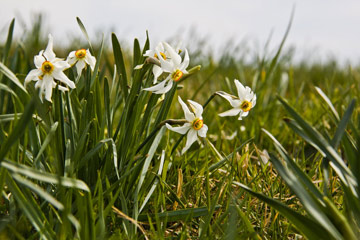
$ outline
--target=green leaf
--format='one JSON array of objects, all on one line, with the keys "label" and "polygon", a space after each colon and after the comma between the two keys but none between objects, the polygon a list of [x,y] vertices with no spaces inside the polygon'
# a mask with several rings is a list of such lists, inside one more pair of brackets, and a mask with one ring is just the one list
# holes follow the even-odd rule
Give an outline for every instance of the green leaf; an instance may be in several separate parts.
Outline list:
[{"label": "green leaf", "polygon": [[51,174],[46,172],[42,172],[26,166],[21,164],[16,163],[5,160],[1,164],[1,166],[7,169],[13,173],[21,174],[33,179],[52,184],[61,184],[61,185],[66,187],[75,188],[89,192],[90,190],[89,188],[83,181],[76,179],[64,177],[60,177],[57,175]]},{"label": "green leaf", "polygon": [[17,202],[20,206],[23,213],[30,221],[37,231],[47,239],[55,239],[55,234],[52,230],[40,207],[36,203],[32,195],[27,193],[27,189],[20,189],[11,177],[8,175],[6,182],[13,196]]},{"label": "green leaf", "polygon": [[35,109],[34,99],[32,99],[27,105],[20,119],[12,130],[8,138],[1,144],[0,153],[0,163],[3,161],[5,156],[10,149],[13,144],[20,138],[21,138],[24,133],[26,129],[27,124],[31,121],[32,121],[32,115]]},{"label": "green leaf", "polygon": [[134,208],[135,212],[135,220],[137,219],[139,210],[138,207],[138,196],[143,183],[146,175],[148,172],[149,167],[152,159],[153,159],[155,153],[159,145],[161,140],[165,133],[167,128],[164,125],[160,130],[158,134],[156,136],[151,146],[144,163],[142,169],[137,186],[136,191],[135,189],[134,200],[135,204]]},{"label": "green leaf", "polygon": [[[161,220],[167,220],[167,222],[173,222],[178,221],[185,220],[189,218],[194,218],[204,216],[208,216],[209,212],[207,207],[200,207],[198,208],[192,208],[184,209],[173,211],[167,211],[160,213],[156,213],[154,216],[153,214],[149,215],[145,214],[140,215],[139,214],[138,221],[148,221],[148,217],[152,218],[156,217],[155,216]],[[221,206],[216,204],[215,209],[215,210],[220,208]]]},{"label": "green leaf", "polygon": [[27,90],[24,87],[20,81],[13,72],[2,63],[0,61],[0,72],[1,72],[8,78],[17,86],[25,93],[28,94]]},{"label": "green leaf", "polygon": [[280,97],[278,98],[288,112],[293,116],[295,120],[303,130],[303,134],[305,135],[323,152],[330,161],[330,164],[341,180],[346,186],[350,186],[353,189],[357,187],[357,183],[356,179],[352,173],[347,167],[342,159],[337,152],[325,138],[316,130],[309,124],[304,120],[302,118],[292,107],[287,104],[287,102]]},{"label": "green leaf", "polygon": [[328,239],[332,239],[332,236],[319,224],[315,221],[309,218],[304,216],[293,210],[284,204],[274,199],[268,197],[262,194],[255,192],[245,185],[235,181],[232,183],[240,187],[257,198],[265,202],[274,208],[293,223],[293,225],[309,239],[322,239],[326,240]]},{"label": "green leaf", "polygon": [[11,22],[9,27],[8,34],[6,42],[4,49],[2,62],[5,63],[8,57],[8,54],[10,50],[12,41],[14,28],[15,22],[15,18],[13,18]]},{"label": "green leaf", "polygon": [[92,53],[94,53],[94,50],[92,46],[91,42],[89,38],[89,36],[83,23],[82,22],[79,17],[76,17],[77,22],[81,30],[85,36],[85,37],[88,42]]},{"label": "green leaf", "polygon": [[128,93],[128,84],[126,71],[125,67],[124,60],[120,44],[115,34],[113,32],[112,34],[112,40],[113,50],[115,61],[116,66],[118,71],[119,71],[120,77],[120,82],[122,89],[123,95],[124,93],[124,98],[127,99]]},{"label": "green leaf", "polygon": [[30,189],[51,204],[60,210],[63,210],[64,208],[63,204],[61,203],[57,200],[54,197],[44,190],[37,185],[26,179],[15,173],[11,175],[15,180],[26,187]]}]

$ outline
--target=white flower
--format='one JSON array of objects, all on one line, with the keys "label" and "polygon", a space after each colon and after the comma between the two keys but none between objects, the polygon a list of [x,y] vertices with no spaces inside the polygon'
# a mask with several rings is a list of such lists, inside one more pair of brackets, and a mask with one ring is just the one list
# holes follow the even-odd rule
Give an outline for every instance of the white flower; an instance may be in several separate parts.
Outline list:
[{"label": "white flower", "polygon": [[[159,60],[158,53],[156,52],[159,52],[163,59],[168,61],[172,58],[171,57],[168,51],[165,50],[163,42],[161,42],[153,49],[147,50],[144,55],[150,58],[155,58],[153,59]],[[152,70],[154,77],[153,83],[155,84],[156,83],[159,76],[163,73],[163,69],[161,67],[154,64]],[[179,53],[180,51],[180,45],[179,43],[175,50],[175,52]]]},{"label": "white flower", "polygon": [[221,91],[217,92],[217,94],[226,99],[230,103],[233,108],[225,112],[218,114],[222,117],[227,116],[234,116],[239,114],[239,116],[238,120],[242,120],[242,117],[246,117],[251,109],[256,105],[256,96],[253,92],[248,86],[244,87],[239,81],[235,79],[234,81],[237,89],[238,95],[238,97],[229,94]]},{"label": "white flower", "polygon": [[165,80],[154,86],[144,89],[144,90],[153,92],[156,94],[161,94],[165,93],[169,91],[173,85],[174,80],[176,82],[180,80],[183,76],[183,74],[187,74],[186,68],[188,67],[189,63],[189,57],[188,52],[185,48],[185,55],[183,61],[180,55],[168,44],[165,42],[163,42],[163,46],[166,52],[170,57],[168,58],[163,52],[163,54],[158,50],[155,49],[156,55],[160,62],[162,72],[168,72],[169,74]]},{"label": "white flower", "polygon": [[179,102],[181,105],[184,112],[185,118],[187,122],[182,126],[178,127],[173,127],[167,123],[166,126],[168,129],[184,135],[185,134],[187,133],[187,139],[185,147],[182,150],[181,154],[182,154],[188,150],[193,143],[197,140],[198,140],[198,137],[206,137],[206,134],[208,130],[208,126],[203,123],[202,113],[203,111],[203,107],[199,104],[193,101],[189,100],[188,101],[192,110],[192,113],[187,106],[182,100],[179,96],[178,98]]},{"label": "white flower", "polygon": [[92,71],[94,71],[94,66],[95,68],[96,61],[95,57],[91,55],[90,51],[87,49],[88,50],[82,49],[78,49],[80,50],[70,52],[68,57],[67,60],[67,61],[71,66],[75,64],[76,63],[77,74],[80,75],[83,69],[85,68],[86,64],[88,64],[91,68]]},{"label": "white flower", "polygon": [[53,37],[49,33],[49,41],[47,46],[45,50],[40,51],[39,54],[34,57],[34,63],[37,69],[34,69],[29,72],[25,79],[25,85],[32,81],[37,81],[34,88],[40,88],[39,95],[41,102],[43,98],[43,94],[45,94],[45,99],[51,102],[52,91],[57,85],[54,79],[58,80],[66,86],[58,85],[59,90],[63,91],[67,91],[69,89],[66,87],[75,88],[75,84],[63,73],[64,70],[70,67],[70,66],[67,62],[57,58],[53,50]]}]

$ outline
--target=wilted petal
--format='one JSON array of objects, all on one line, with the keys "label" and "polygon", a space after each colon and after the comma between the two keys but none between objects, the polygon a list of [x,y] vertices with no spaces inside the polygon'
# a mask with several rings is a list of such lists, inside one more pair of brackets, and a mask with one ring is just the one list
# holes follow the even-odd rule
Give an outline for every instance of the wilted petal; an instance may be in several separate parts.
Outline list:
[{"label": "wilted petal", "polygon": [[186,123],[182,126],[178,127],[173,127],[167,123],[166,122],[166,127],[170,130],[184,135],[191,127],[191,124],[190,123]]},{"label": "wilted petal", "polygon": [[202,128],[199,130],[198,129],[198,134],[200,137],[204,137],[205,139],[208,129],[208,127],[205,123]]},{"label": "wilted petal", "polygon": [[189,101],[191,107],[192,107],[193,112],[195,113],[195,117],[198,118],[202,118],[203,109],[202,105],[201,105],[198,103],[191,100],[188,100],[188,103]]},{"label": "wilted petal", "polygon": [[181,61],[181,57],[168,43],[164,42],[163,43],[164,47],[169,55],[170,55],[171,60],[174,64],[176,66],[180,66]]},{"label": "wilted petal", "polygon": [[32,80],[37,81],[39,76],[43,73],[42,72],[40,69],[34,69],[32,70],[28,73],[28,74],[25,79],[25,85]]},{"label": "wilted petal", "polygon": [[76,66],[78,76],[79,75],[81,75],[83,68],[84,70],[85,64],[84,60],[80,59],[82,60],[78,60],[78,61],[75,66]]},{"label": "wilted petal", "polygon": [[197,131],[193,129],[191,129],[188,131],[186,144],[185,146],[182,150],[181,154],[184,154],[190,147],[198,138],[197,135]]},{"label": "wilted petal", "polygon": [[73,82],[61,71],[54,71],[52,75],[53,75],[54,78],[60,81],[66,85],[73,89],[74,87],[75,89],[75,85],[74,82]]},{"label": "wilted petal", "polygon": [[53,51],[53,38],[51,34],[49,34],[48,37],[49,39],[48,44],[43,54],[45,57],[47,61],[51,61],[54,60],[56,55],[55,54]]},{"label": "wilted petal", "polygon": [[232,108],[234,109],[231,109],[222,113],[218,114],[220,117],[229,116],[234,116],[240,113],[241,109],[236,108]]},{"label": "wilted petal", "polygon": [[194,114],[190,112],[189,108],[187,106],[182,100],[180,96],[178,96],[178,100],[181,105],[184,112],[185,118],[187,121],[192,122],[195,118]]}]

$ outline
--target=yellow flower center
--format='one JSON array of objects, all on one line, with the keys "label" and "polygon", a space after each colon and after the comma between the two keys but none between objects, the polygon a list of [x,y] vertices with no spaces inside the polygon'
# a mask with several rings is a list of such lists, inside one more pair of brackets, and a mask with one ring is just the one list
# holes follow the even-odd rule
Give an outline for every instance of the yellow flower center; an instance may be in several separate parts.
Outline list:
[{"label": "yellow flower center", "polygon": [[245,112],[251,111],[250,110],[252,106],[252,103],[248,101],[247,102],[246,100],[242,102],[240,106],[241,109]]},{"label": "yellow flower center", "polygon": [[51,74],[54,69],[54,65],[50,62],[48,61],[44,61],[46,62],[43,62],[41,69],[44,74]]},{"label": "yellow flower center", "polygon": [[[162,52],[160,52],[160,54],[165,61],[167,59],[166,55]],[[157,58],[159,61],[159,58],[157,54],[155,52],[154,57]]]},{"label": "yellow flower center", "polygon": [[202,120],[198,118],[196,118],[192,123],[192,127],[196,130],[200,130],[203,126],[203,120]]},{"label": "yellow flower center", "polygon": [[75,56],[80,59],[84,58],[86,55],[86,50],[84,49],[80,49],[75,52]]},{"label": "yellow flower center", "polygon": [[182,77],[183,76],[183,72],[180,70],[178,69],[174,72],[173,72],[171,76],[172,78],[175,82],[179,81]]}]

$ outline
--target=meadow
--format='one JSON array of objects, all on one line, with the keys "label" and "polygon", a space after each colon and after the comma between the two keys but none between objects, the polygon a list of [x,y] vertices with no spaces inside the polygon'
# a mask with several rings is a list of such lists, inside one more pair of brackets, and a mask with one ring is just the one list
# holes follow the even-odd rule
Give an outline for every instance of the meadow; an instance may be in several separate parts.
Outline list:
[{"label": "meadow", "polygon": [[[219,57],[205,52],[200,41],[177,49],[175,40],[163,49],[150,53],[157,45],[149,40],[123,45],[121,37],[114,34],[96,40],[89,39],[84,23],[78,18],[79,35],[69,46],[59,48],[59,41],[45,32],[41,21],[34,23],[33,28],[18,38],[13,38],[15,20],[10,24],[6,41],[0,44],[0,191],[0,239],[349,239],[358,239],[360,235],[359,169],[360,123],[358,101],[360,86],[360,69],[356,66],[340,66],[335,59],[323,62],[294,61],[294,52],[286,46],[286,38],[291,30],[290,24],[276,50],[265,47],[261,54],[241,46],[229,45]],[[245,106],[235,79],[252,90],[256,97],[256,103],[247,98],[252,105]],[[172,84],[163,95],[145,89],[165,81]],[[229,103],[240,99],[242,104],[236,116],[218,116],[234,107]],[[153,70],[155,66],[165,69],[155,82]],[[180,134],[170,130],[184,124],[189,127]],[[67,55],[73,58],[72,64],[66,65]],[[57,58],[52,57],[50,41]],[[189,107],[187,113],[179,98]],[[179,57],[181,64],[174,64]],[[244,116],[238,121],[239,113]],[[75,65],[84,60],[83,65]]]}]

